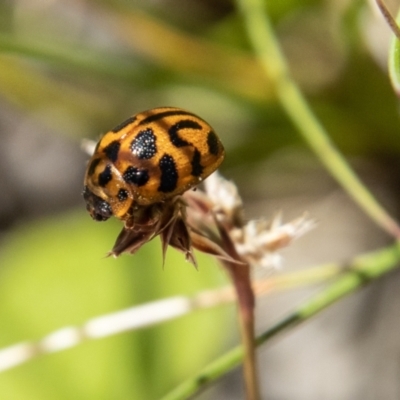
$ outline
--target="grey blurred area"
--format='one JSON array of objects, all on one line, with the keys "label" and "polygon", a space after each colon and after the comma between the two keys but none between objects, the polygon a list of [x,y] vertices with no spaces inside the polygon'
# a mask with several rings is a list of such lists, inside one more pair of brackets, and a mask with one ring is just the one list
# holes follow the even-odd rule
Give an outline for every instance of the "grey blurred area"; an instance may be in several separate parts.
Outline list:
[{"label": "grey blurred area", "polygon": [[[398,380],[400,360],[400,314],[398,310],[400,303],[400,271],[395,271],[337,303],[304,324],[280,336],[259,348],[258,359],[263,399],[284,400],[359,400],[400,399],[400,389]],[[241,184],[240,189],[248,198],[245,203],[248,218],[273,216],[277,211],[282,211],[285,222],[307,211],[317,224],[314,230],[308,233],[282,252],[283,262],[280,270],[270,271],[256,270],[255,275],[259,278],[296,271],[334,261],[346,265],[353,256],[377,249],[391,243],[391,239],[363,214],[355,204],[317,164],[310,163],[305,152],[290,151],[281,153],[261,166],[262,173],[254,175],[254,179]],[[258,299],[256,313],[258,333],[264,332],[272,325],[291,313],[295,308],[323,290],[324,284],[306,288],[296,289],[274,294]],[[373,164],[361,162],[354,164],[361,177],[394,214],[398,214],[397,191],[397,179],[391,179],[386,169]],[[220,386],[209,389],[200,399],[244,399],[244,390],[240,368],[236,370],[220,382]],[[303,171],[290,167],[295,165],[309,165]],[[304,186],[309,194],[305,195]]]},{"label": "grey blurred area", "polygon": [[[260,350],[261,380],[266,399],[305,399],[353,400],[398,399],[400,395],[398,382],[400,341],[399,331],[400,315],[398,311],[400,275],[397,270],[382,279],[337,303],[313,319],[275,340]],[[317,221],[316,228],[284,252],[284,272],[293,271],[334,261],[345,264],[355,256],[391,244],[391,238],[366,217],[348,196],[336,187],[324,171],[310,170],[307,178],[300,178],[291,196],[267,202],[269,208],[280,208],[291,213],[307,209]],[[260,332],[292,310],[294,304],[300,304],[324,289],[318,286],[267,297],[259,302],[257,313]],[[398,215],[397,192],[397,180],[389,177],[386,169],[373,164],[360,162],[353,164],[361,177],[394,215]],[[315,184],[313,196],[306,198],[299,188],[310,183]],[[270,167],[276,171],[273,165],[281,165],[278,159]],[[324,187],[329,190],[319,192]],[[258,212],[261,207],[256,205]]]},{"label": "grey blurred area", "polygon": [[71,139],[55,132],[38,121],[5,104],[0,109],[0,230],[4,230],[10,227],[15,223],[45,215],[54,214],[75,207],[84,206],[81,196],[85,166],[87,157],[80,149],[79,141]]}]

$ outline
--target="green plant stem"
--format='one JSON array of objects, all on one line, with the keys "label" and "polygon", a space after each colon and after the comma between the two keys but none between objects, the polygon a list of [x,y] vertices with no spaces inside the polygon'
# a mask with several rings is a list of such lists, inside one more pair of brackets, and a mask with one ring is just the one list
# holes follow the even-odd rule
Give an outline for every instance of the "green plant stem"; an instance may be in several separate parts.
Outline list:
[{"label": "green plant stem", "polygon": [[278,98],[281,104],[306,141],[326,168],[361,208],[381,227],[396,238],[400,240],[400,228],[398,224],[377,201],[355,174],[345,159],[331,141],[326,131],[314,115],[297,85],[290,75],[288,67],[275,36],[265,8],[265,0],[236,0],[242,13],[248,35],[251,43],[269,82],[273,84]]},{"label": "green plant stem", "polygon": [[[277,335],[306,321],[340,299],[396,268],[400,260],[400,244],[396,243],[390,247],[385,248],[371,253],[365,254],[354,259],[347,267],[338,265],[338,268],[342,268],[345,271],[342,276],[320,293],[309,300],[288,316],[277,323],[261,335],[257,337],[256,341],[257,345],[261,345]],[[163,400],[182,400],[194,395],[211,383],[215,381],[223,376],[242,362],[244,353],[242,347],[238,346],[218,359],[213,362],[205,368],[200,373],[184,382],[174,390],[161,399]]]},{"label": "green plant stem", "polygon": [[81,73],[86,73],[92,76],[97,74],[101,77],[105,77],[127,82],[138,81],[142,71],[140,65],[132,65],[132,61],[117,55],[111,58],[105,54],[101,52],[86,48],[79,48],[69,43],[59,42],[49,42],[43,43],[37,40],[26,38],[22,39],[9,35],[0,33],[0,55],[4,55],[13,54],[41,61],[49,65],[53,65],[59,68],[69,70],[75,70]]}]

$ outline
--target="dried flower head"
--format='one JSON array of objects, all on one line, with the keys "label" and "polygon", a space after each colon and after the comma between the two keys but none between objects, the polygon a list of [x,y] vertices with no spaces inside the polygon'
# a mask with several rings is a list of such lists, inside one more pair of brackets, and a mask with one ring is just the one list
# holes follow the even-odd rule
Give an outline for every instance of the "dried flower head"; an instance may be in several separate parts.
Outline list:
[{"label": "dried flower head", "polygon": [[130,225],[126,223],[109,255],[117,256],[125,252],[134,253],[144,244],[160,234],[164,258],[169,245],[185,254],[186,258],[196,266],[196,262],[193,252],[193,248],[217,257],[222,261],[238,264],[245,264],[267,267],[276,267],[280,265],[280,256],[278,251],[312,228],[314,223],[304,215],[286,224],[282,224],[280,214],[274,217],[271,222],[261,220],[245,222],[243,216],[243,203],[234,184],[226,180],[217,173],[213,173],[205,182],[205,191],[198,190],[186,192],[183,196],[177,196],[170,200],[147,207],[136,218]]},{"label": "dried flower head", "polygon": [[[236,260],[252,265],[266,267],[278,267],[281,259],[278,251],[308,231],[314,226],[314,222],[308,218],[306,214],[284,225],[280,214],[276,215],[270,222],[263,220],[253,220],[246,222],[243,217],[243,203],[233,182],[226,180],[216,171],[205,183],[205,193],[185,193],[185,199],[190,198],[188,204],[198,203],[203,198],[203,207],[199,209],[204,211],[208,205],[207,215],[212,215],[219,234],[218,238],[213,237],[214,242],[221,244],[221,239],[225,237],[225,242],[229,239],[230,243],[224,243],[223,249],[226,253],[228,248],[233,247],[235,252],[228,252],[230,256]],[[188,207],[189,225],[202,233],[204,237],[209,235],[210,227],[204,230],[205,216],[193,207]]]}]

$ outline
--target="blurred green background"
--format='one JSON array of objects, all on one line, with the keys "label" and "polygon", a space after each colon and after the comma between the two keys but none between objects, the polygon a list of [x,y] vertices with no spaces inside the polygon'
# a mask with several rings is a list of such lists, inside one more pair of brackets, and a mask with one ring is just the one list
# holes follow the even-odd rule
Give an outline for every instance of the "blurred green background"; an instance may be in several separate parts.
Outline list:
[{"label": "blurred green background", "polygon": [[[95,139],[129,116],[152,107],[168,105],[185,108],[201,116],[215,128],[226,147],[227,157],[220,171],[236,182],[245,200],[248,216],[269,216],[279,208],[291,219],[306,209],[319,220],[319,228],[287,253],[287,270],[344,258],[381,245],[388,241],[341,192],[307,148],[278,104],[268,81],[253,56],[235,3],[228,0],[162,0],[147,2],[131,0],[1,0],[0,11],[0,348],[25,340],[35,340],[63,326],[83,324],[89,318],[148,301],[178,294],[191,294],[228,283],[225,276],[214,260],[199,255],[199,272],[183,261],[183,256],[170,249],[163,271],[159,239],[145,246],[137,255],[114,259],[104,258],[121,228],[117,220],[98,225],[89,218],[80,194],[87,157],[80,149],[81,139]],[[389,31],[369,2],[345,0],[279,0],[266,2],[293,75],[333,139],[389,211],[398,216],[400,153],[398,102],[391,89],[386,68]],[[161,326],[86,343],[74,349],[41,358],[0,375],[0,398],[9,400],[84,399],[156,399],[237,342],[234,306],[199,312]],[[318,321],[311,332],[301,331],[290,347],[259,355],[272,381],[262,378],[263,390],[279,399],[366,399],[368,375],[380,363],[379,356],[359,379],[343,384],[341,392],[334,384],[366,352],[364,347],[344,367],[340,363],[325,371],[334,383],[324,385],[317,372],[303,367],[314,363],[309,348],[322,333]],[[260,303],[260,330],[299,299],[289,295]],[[231,375],[218,388],[203,393],[201,398],[241,399],[240,375]],[[368,294],[347,306],[365,323],[371,323],[371,314],[360,309]],[[301,342],[304,350],[300,363],[282,364]],[[340,330],[335,340],[349,339],[359,327],[343,322],[347,330]],[[338,308],[329,321],[345,317]],[[315,391],[299,387],[304,378]],[[323,351],[318,352],[318,362],[327,357]],[[298,292],[300,300],[309,292]],[[332,342],[323,345],[332,350]]]}]

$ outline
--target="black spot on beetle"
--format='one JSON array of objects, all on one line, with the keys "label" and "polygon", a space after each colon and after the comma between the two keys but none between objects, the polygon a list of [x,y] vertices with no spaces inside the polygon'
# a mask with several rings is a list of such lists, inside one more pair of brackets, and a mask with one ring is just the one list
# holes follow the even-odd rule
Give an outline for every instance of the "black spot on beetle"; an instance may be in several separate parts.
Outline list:
[{"label": "black spot on beetle", "polygon": [[172,156],[166,154],[161,157],[159,162],[159,166],[161,173],[160,184],[158,190],[165,193],[174,191],[176,189],[178,180],[178,174],[174,160]]},{"label": "black spot on beetle", "polygon": [[136,136],[132,141],[130,147],[132,153],[140,159],[149,159],[153,157],[157,153],[156,138],[152,129],[148,128],[139,132]]},{"label": "black spot on beetle", "polygon": [[118,192],[117,197],[120,202],[124,202],[129,196],[128,191],[125,189],[120,189]]},{"label": "black spot on beetle", "polygon": [[120,149],[120,145],[121,145],[119,141],[113,141],[105,147],[103,151],[106,155],[109,160],[113,162],[115,162],[118,158],[118,154]]},{"label": "black spot on beetle", "polygon": [[192,169],[191,174],[191,175],[196,176],[201,176],[201,175],[203,172],[204,168],[201,164],[201,154],[196,147],[191,162]]},{"label": "black spot on beetle", "polygon": [[121,130],[136,121],[136,116],[132,116],[121,123],[111,130],[113,133],[117,133]]},{"label": "black spot on beetle", "polygon": [[100,173],[98,179],[98,184],[102,187],[104,187],[112,180],[111,165],[109,164],[108,163],[104,170]]},{"label": "black spot on beetle", "polygon": [[97,166],[101,160],[100,158],[97,158],[93,160],[90,165],[88,169],[88,176],[94,175],[92,174],[94,173]]},{"label": "black spot on beetle", "polygon": [[207,138],[207,142],[209,153],[211,153],[213,155],[218,155],[220,149],[219,142],[217,136],[214,131],[210,131],[208,134]]},{"label": "black spot on beetle", "polygon": [[172,144],[177,147],[181,147],[189,145],[191,145],[191,143],[181,138],[178,133],[180,129],[181,130],[187,128],[191,129],[200,130],[202,129],[202,126],[196,122],[192,120],[181,120],[169,128],[168,133]]},{"label": "black spot on beetle", "polygon": [[145,169],[139,169],[132,166],[129,166],[125,171],[123,175],[123,179],[128,183],[134,184],[138,186],[142,186],[146,184],[147,183],[149,179],[149,175],[147,170]]},{"label": "black spot on beetle", "polygon": [[172,109],[174,110],[169,110],[158,112],[147,117],[140,121],[139,125],[143,125],[149,123],[155,122],[160,120],[166,117],[172,116],[187,115],[196,117],[195,116],[195,115],[189,112],[179,109]]}]

